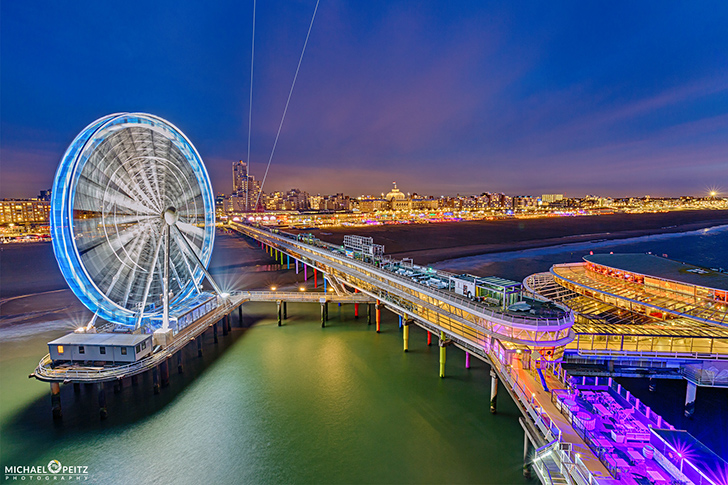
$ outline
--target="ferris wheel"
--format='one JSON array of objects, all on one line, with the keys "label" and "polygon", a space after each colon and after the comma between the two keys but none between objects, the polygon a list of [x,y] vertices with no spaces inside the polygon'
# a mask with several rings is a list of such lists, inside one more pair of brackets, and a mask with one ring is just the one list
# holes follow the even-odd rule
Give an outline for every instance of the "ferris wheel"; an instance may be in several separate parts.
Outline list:
[{"label": "ferris wheel", "polygon": [[102,117],[85,128],[71,143],[58,168],[52,190],[51,229],[54,252],[62,273],[73,292],[95,316],[113,323],[136,328],[162,316],[163,327],[167,328],[170,308],[181,303],[200,290],[202,279],[206,276],[217,292],[221,292],[206,270],[212,254],[215,227],[213,194],[209,177],[198,152],[182,132],[170,123],[153,115],[141,113],[119,113]]}]

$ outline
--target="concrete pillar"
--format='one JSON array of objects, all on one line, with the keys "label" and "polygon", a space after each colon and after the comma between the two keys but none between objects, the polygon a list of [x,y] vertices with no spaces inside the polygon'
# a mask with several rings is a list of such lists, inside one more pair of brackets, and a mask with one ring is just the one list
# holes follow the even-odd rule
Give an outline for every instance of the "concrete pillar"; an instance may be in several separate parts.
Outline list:
[{"label": "concrete pillar", "polygon": [[182,352],[181,350],[177,352],[177,365],[178,373],[181,374],[183,373],[183,363]]},{"label": "concrete pillar", "polygon": [[531,442],[528,437],[528,435],[524,430],[524,439],[523,462],[523,474],[525,478],[531,478],[531,461],[530,456],[532,453],[532,446]]},{"label": "concrete pillar", "polygon": [[279,301],[277,301],[277,322],[278,326],[281,326],[282,324],[282,303],[279,299]]},{"label": "concrete pillar", "polygon": [[470,353],[466,351],[465,354],[465,368],[468,369],[470,368]]},{"label": "concrete pillar", "polygon": [[369,303],[367,303],[367,324],[370,325],[371,325],[372,321],[371,320],[371,304]]},{"label": "concrete pillar", "polygon": [[214,323],[212,327],[213,327],[213,333],[214,343],[218,343],[218,336],[217,327],[217,323]]},{"label": "concrete pillar", "polygon": [[375,310],[376,316],[375,314],[376,328],[376,332],[378,333],[380,332],[381,316],[381,314],[380,303],[378,299],[375,306]]},{"label": "concrete pillar", "polygon": [[325,326],[325,322],[326,316],[325,311],[326,311],[324,302],[321,302],[321,325],[323,329]]},{"label": "concrete pillar", "polygon": [[685,409],[684,413],[685,417],[692,418],[695,412],[695,404],[697,388],[697,385],[687,380],[687,386],[685,404]]},{"label": "concrete pillar", "polygon": [[57,420],[62,418],[62,413],[60,391],[60,382],[50,382],[51,394],[51,406],[53,419]]},{"label": "concrete pillar", "polygon": [[491,389],[490,408],[490,412],[495,415],[497,411],[497,403],[498,383],[498,379],[495,371],[491,368],[490,374],[491,378]]},{"label": "concrete pillar", "polygon": [[155,366],[152,370],[153,389],[154,393],[155,394],[159,394],[160,390],[159,383],[159,375],[158,366]]},{"label": "concrete pillar", "polygon": [[285,301],[282,302],[283,315],[283,319],[287,319],[287,302]]},{"label": "concrete pillar", "polygon": [[198,357],[201,358],[203,354],[202,351],[202,334],[195,339],[197,344]]},{"label": "concrete pillar", "polygon": [[439,341],[440,351],[439,359],[440,369],[439,376],[444,379],[445,375],[446,352],[445,339],[445,333],[441,331],[440,336],[440,343]]},{"label": "concrete pillar", "polygon": [[427,345],[430,346],[431,346],[432,334],[428,329],[427,334]]},{"label": "concrete pillar", "polygon": [[98,401],[99,407],[100,419],[104,420],[108,417],[108,413],[106,405],[106,398],[104,384],[103,382],[97,384],[98,392]]},{"label": "concrete pillar", "polygon": [[160,363],[160,367],[161,387],[163,388],[168,386],[169,384],[169,369],[168,360],[165,360]]},{"label": "concrete pillar", "polygon": [[408,352],[409,331],[409,324],[405,324],[404,326],[403,333],[403,342],[404,352]]}]

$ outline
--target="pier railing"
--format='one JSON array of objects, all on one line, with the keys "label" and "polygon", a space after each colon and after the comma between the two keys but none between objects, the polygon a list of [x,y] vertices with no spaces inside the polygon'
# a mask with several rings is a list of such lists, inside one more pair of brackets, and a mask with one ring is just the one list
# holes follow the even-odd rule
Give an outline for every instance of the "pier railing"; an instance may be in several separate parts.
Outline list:
[{"label": "pier railing", "polygon": [[534,395],[529,393],[526,387],[512,367],[501,362],[495,354],[489,353],[491,363],[495,366],[502,379],[506,381],[516,396],[519,404],[546,440],[554,444],[551,454],[556,458],[561,474],[566,478],[568,483],[579,485],[598,485],[598,479],[579,459],[578,455],[573,453],[572,444],[563,440],[563,431],[554,423],[537,403]]},{"label": "pier railing", "polygon": [[[556,304],[563,312],[563,317],[551,318],[542,318],[525,316],[521,317],[493,310],[481,303],[475,302],[451,292],[431,287],[390,271],[381,268],[374,264],[368,262],[346,257],[339,254],[340,247],[317,240],[314,245],[306,238],[300,239],[292,235],[280,232],[276,233],[260,228],[242,224],[233,223],[233,227],[248,235],[255,234],[267,240],[263,241],[276,246],[289,245],[295,249],[312,253],[324,259],[321,263],[334,266],[339,265],[337,269],[345,274],[352,269],[361,270],[386,283],[395,282],[435,299],[447,302],[478,317],[501,324],[526,330],[537,331],[542,328],[554,327],[558,329],[567,328],[574,324],[574,314],[569,308],[561,304]],[[310,258],[312,254],[304,254],[305,257]]]}]

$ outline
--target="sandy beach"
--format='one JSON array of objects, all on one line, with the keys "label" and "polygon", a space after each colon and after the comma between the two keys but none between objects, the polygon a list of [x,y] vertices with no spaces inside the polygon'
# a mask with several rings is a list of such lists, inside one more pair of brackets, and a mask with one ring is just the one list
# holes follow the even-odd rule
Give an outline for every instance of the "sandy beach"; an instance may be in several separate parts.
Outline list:
[{"label": "sandy beach", "polygon": [[443,260],[497,252],[526,249],[569,243],[610,239],[620,239],[655,234],[681,232],[728,224],[728,211],[678,211],[665,213],[633,214],[620,214],[572,217],[555,217],[532,219],[513,219],[424,224],[398,225],[327,229],[313,232],[320,239],[340,245],[345,234],[355,234],[372,237],[375,243],[385,245],[385,253],[397,258],[410,257],[420,264],[429,264]]}]

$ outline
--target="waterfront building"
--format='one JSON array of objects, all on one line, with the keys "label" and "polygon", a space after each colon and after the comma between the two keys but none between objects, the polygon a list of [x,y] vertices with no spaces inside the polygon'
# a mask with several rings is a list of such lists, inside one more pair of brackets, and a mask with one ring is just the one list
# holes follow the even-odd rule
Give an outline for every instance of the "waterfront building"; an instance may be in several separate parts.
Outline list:
[{"label": "waterfront building", "polygon": [[545,204],[550,204],[564,199],[564,195],[562,194],[542,194],[541,199],[542,203]]},{"label": "waterfront building", "polygon": [[688,380],[685,415],[693,415],[697,386],[713,386],[728,387],[728,275],[718,268],[710,269],[649,254],[599,254],[586,256],[582,262],[554,265],[549,272],[529,276],[524,282],[525,286],[539,295],[565,304],[575,312],[575,339],[565,347],[563,366],[567,369],[578,369],[579,374],[680,379]]},{"label": "waterfront building", "polygon": [[[228,212],[246,212],[255,210],[256,201],[258,200],[261,188],[260,182],[255,179],[255,177],[249,174],[248,164],[241,160],[233,163],[233,189]],[[234,196],[237,200],[231,200]]]},{"label": "waterfront building", "polygon": [[0,224],[17,224],[48,223],[50,216],[50,202],[46,200],[35,199],[5,199],[0,202]]}]

